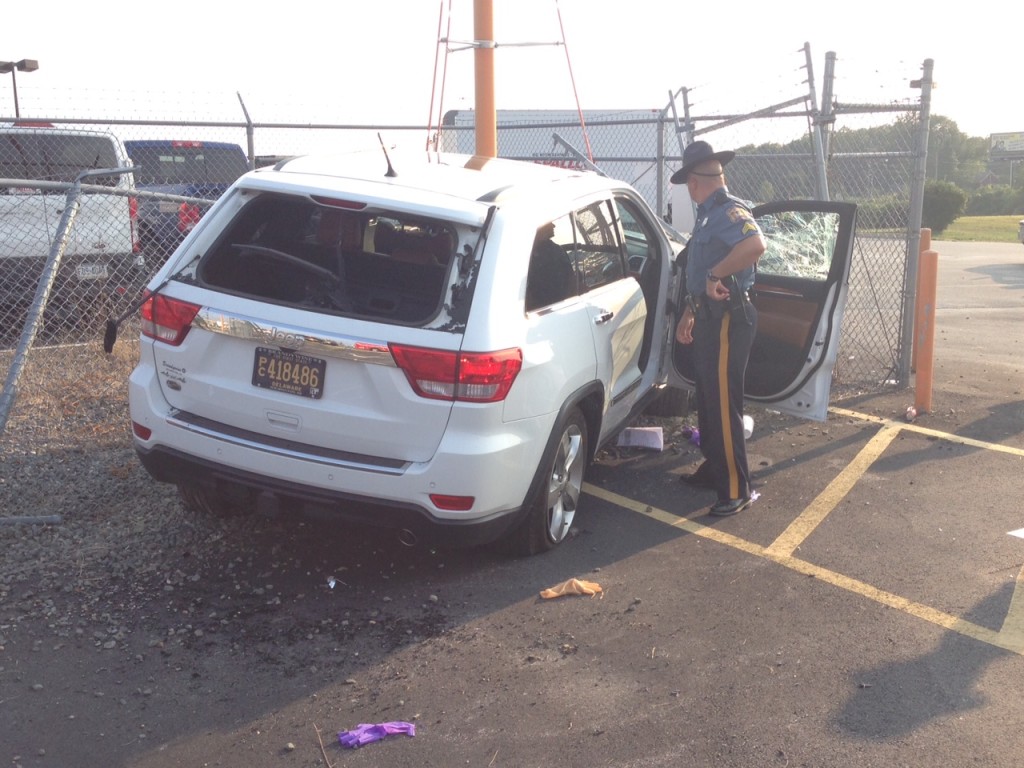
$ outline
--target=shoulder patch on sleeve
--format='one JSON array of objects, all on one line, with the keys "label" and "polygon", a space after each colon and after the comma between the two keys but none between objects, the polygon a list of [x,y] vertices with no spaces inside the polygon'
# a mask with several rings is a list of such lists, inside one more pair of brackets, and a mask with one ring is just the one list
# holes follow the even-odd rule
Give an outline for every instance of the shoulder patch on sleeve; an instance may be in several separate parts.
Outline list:
[{"label": "shoulder patch on sleeve", "polygon": [[738,205],[733,205],[728,208],[727,211],[728,218],[734,223],[744,221],[753,221],[752,214],[744,208]]}]

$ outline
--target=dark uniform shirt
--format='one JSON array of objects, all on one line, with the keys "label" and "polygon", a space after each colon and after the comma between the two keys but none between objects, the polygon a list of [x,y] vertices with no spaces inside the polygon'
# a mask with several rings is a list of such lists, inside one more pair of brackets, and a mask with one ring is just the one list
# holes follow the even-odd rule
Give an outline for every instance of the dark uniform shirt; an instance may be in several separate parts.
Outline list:
[{"label": "dark uniform shirt", "polygon": [[[686,272],[688,292],[699,296],[705,293],[707,273],[723,260],[736,244],[749,237],[761,234],[761,230],[755,221],[747,204],[740,199],[729,194],[725,187],[717,189],[704,203],[697,206],[697,221],[689,241]],[[754,268],[750,267],[735,273],[740,290],[750,290],[754,283]]]}]

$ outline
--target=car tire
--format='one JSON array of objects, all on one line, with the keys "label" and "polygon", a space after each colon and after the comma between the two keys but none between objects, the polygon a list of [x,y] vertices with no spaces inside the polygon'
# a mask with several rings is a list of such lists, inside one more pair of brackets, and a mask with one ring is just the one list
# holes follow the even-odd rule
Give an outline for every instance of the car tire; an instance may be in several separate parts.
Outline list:
[{"label": "car tire", "polygon": [[510,542],[514,554],[531,555],[550,550],[562,543],[569,535],[580,500],[585,472],[589,459],[588,431],[586,419],[580,409],[573,407],[556,427],[557,442],[553,451],[547,454],[539,471],[540,479],[536,490],[527,505],[527,514],[520,526],[514,530]]}]

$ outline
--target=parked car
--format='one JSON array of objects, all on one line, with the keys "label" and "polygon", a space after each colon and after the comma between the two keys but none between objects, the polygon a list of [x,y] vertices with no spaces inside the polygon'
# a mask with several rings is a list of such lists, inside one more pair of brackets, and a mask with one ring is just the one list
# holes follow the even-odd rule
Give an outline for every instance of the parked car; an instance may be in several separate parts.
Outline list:
[{"label": "parked car", "polygon": [[[117,137],[104,131],[57,128],[49,124],[17,123],[0,126],[0,179],[26,180],[26,184],[0,185],[0,311],[6,329],[16,324],[16,312],[26,309],[34,295],[44,267],[57,238],[67,202],[67,188],[58,185],[74,182],[84,171],[125,168],[125,172],[85,178],[82,184],[111,189],[111,195],[93,191],[78,198],[80,203],[68,233],[64,255],[50,296],[47,317],[74,316],[83,301],[130,280],[138,250],[135,200],[129,196],[134,184],[125,147]],[[57,182],[52,186],[33,185],[30,181]]]},{"label": "parked car", "polygon": [[[598,175],[521,162],[452,155],[393,159],[375,155],[364,159],[303,157],[246,174],[224,195],[154,278],[142,312],[141,357],[128,385],[132,426],[138,457],[154,479],[177,484],[185,501],[200,510],[230,513],[256,509],[325,512],[465,545],[503,539],[520,552],[540,552],[564,541],[580,504],[585,469],[599,447],[617,435],[668,386],[687,387],[685,350],[673,355],[676,312],[683,304],[680,256],[686,239],[662,222],[630,185]],[[804,202],[757,209],[778,234],[760,277],[765,352],[754,361],[752,399],[805,416],[824,420],[849,264],[855,206]]]},{"label": "parked car", "polygon": [[260,168],[275,165],[280,162],[292,159],[296,155],[256,155],[254,159],[255,168]]},{"label": "parked car", "polygon": [[[236,179],[249,170],[248,158],[240,146],[232,143],[187,140],[131,140],[124,143],[135,166],[135,182],[138,189],[143,191],[215,201]],[[161,264],[201,217],[208,206],[184,201],[151,199],[142,196],[139,207],[140,237],[146,253]]]}]

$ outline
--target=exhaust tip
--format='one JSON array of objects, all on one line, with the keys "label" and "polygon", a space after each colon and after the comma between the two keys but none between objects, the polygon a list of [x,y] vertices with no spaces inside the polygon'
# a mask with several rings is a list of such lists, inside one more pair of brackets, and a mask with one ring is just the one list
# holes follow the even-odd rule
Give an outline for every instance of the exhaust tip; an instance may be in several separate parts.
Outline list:
[{"label": "exhaust tip", "polygon": [[415,547],[418,543],[418,538],[414,532],[408,529],[403,529],[398,532],[397,538],[399,542],[406,547]]}]

